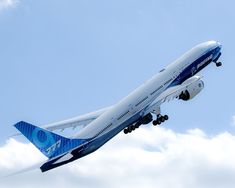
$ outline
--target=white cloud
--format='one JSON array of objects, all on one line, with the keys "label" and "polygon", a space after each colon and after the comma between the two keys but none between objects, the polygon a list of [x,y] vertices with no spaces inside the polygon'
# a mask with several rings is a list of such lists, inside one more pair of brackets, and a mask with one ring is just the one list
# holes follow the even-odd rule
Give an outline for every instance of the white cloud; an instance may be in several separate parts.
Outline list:
[{"label": "white cloud", "polygon": [[[116,188],[123,187],[131,187],[166,188],[170,187],[179,188],[206,188],[210,187],[217,188],[221,187],[226,188],[233,188],[235,184],[235,136],[225,132],[210,138],[202,131],[198,129],[191,130],[184,134],[176,133],[171,130],[152,127],[154,128],[142,128],[129,135],[120,134],[99,150],[94,153],[72,163],[43,174],[38,170],[0,180],[0,187],[8,188],[13,187],[23,188],[28,187],[40,188],[59,187],[57,188],[68,187],[72,188],[79,187],[98,187],[107,188],[112,187]],[[31,165],[45,159],[31,144],[23,144],[10,138],[5,145],[0,148],[0,175],[6,174],[14,170],[16,171],[27,165]]]},{"label": "white cloud", "polygon": [[19,2],[19,0],[0,0],[0,11],[7,8],[15,7]]}]

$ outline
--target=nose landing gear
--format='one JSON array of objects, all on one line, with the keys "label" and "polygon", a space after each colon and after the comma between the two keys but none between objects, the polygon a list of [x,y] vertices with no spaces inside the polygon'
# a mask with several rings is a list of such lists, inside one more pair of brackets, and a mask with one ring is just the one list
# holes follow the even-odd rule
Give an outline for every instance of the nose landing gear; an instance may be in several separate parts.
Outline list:
[{"label": "nose landing gear", "polygon": [[218,55],[213,61],[216,65],[218,67],[222,66],[222,63],[218,61],[221,55],[221,51]]},{"label": "nose landing gear", "polygon": [[215,62],[216,66],[218,67],[222,66],[222,63],[220,62]]}]

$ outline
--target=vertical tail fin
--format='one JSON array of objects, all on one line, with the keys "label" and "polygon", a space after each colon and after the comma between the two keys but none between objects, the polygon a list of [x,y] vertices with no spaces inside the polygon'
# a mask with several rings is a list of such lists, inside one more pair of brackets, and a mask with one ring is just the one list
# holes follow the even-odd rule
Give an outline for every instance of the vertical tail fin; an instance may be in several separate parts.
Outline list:
[{"label": "vertical tail fin", "polygon": [[67,152],[76,147],[83,144],[83,143],[87,141],[83,139],[72,139],[66,138],[44,129],[40,128],[28,123],[21,121],[14,125],[24,136],[42,152],[46,157],[51,158],[52,158]]}]

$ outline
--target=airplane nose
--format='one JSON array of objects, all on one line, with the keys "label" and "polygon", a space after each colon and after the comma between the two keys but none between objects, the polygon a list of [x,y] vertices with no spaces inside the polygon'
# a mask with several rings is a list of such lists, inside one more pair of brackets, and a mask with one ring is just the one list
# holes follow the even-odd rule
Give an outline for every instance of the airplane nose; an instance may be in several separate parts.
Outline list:
[{"label": "airplane nose", "polygon": [[220,42],[216,42],[217,45],[221,50],[222,46]]}]

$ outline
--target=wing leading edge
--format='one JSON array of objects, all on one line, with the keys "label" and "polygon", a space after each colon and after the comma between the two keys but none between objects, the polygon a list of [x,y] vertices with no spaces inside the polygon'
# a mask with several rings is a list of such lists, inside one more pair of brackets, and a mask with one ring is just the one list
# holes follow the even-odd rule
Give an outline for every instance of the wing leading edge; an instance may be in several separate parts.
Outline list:
[{"label": "wing leading edge", "polygon": [[178,85],[171,87],[166,90],[158,97],[147,107],[145,111],[145,115],[151,113],[155,113],[156,111],[160,106],[162,104],[165,102],[168,102],[176,98],[179,98],[179,95],[183,92],[187,90],[187,88],[191,86],[191,85],[201,81],[202,77],[198,76],[194,76],[193,79],[190,80],[190,79],[180,85]]},{"label": "wing leading edge", "polygon": [[86,126],[93,121],[98,118],[98,117],[112,107],[107,107],[96,111],[79,116],[69,119],[58,122],[57,122],[43,126],[43,128],[51,131],[58,130],[63,130],[69,128],[75,128],[79,126],[85,127]]},{"label": "wing leading edge", "polygon": [[[112,106],[101,109],[82,115],[76,117],[61,121],[49,124],[41,127],[42,128],[46,130],[51,131],[61,130],[63,131],[65,129],[71,128],[75,129],[76,127],[80,127],[84,128],[85,127],[90,123],[96,119],[102,114],[108,110],[111,109]],[[15,134],[10,137],[22,135],[19,133],[17,133]]]}]

